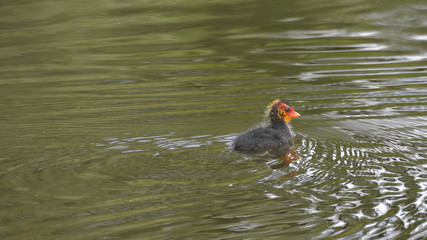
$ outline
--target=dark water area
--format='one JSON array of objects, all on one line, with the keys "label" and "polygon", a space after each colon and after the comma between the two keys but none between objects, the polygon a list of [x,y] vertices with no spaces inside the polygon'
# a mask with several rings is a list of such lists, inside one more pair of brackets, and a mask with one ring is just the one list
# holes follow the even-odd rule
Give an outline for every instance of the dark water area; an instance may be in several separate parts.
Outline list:
[{"label": "dark water area", "polygon": [[[427,237],[427,3],[420,1],[203,1],[0,1],[0,193],[0,239],[402,239],[419,240]],[[301,116],[291,122],[295,135],[293,150],[297,155],[289,165],[281,168],[270,168],[277,158],[268,154],[251,155],[234,152],[230,145],[237,135],[261,123],[266,105],[276,98],[286,99]]]}]

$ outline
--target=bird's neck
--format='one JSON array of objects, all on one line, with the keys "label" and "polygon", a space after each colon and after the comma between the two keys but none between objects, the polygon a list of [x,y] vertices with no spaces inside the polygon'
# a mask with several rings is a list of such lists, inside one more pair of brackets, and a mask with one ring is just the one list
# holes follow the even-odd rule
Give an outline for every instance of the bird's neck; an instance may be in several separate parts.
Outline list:
[{"label": "bird's neck", "polygon": [[270,123],[271,121],[271,126],[276,129],[287,129],[289,128],[287,124],[288,123],[282,122],[284,121],[279,121],[271,120]]},{"label": "bird's neck", "polygon": [[271,126],[272,128],[277,130],[280,131],[281,135],[286,138],[292,138],[294,135],[291,129],[290,125],[284,122],[271,122]]}]

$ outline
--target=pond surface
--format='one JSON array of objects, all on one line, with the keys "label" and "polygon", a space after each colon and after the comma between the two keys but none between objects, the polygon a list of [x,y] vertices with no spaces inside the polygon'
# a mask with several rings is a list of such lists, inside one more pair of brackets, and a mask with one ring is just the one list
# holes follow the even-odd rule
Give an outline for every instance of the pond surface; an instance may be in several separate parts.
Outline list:
[{"label": "pond surface", "polygon": [[[2,1],[0,8],[0,117],[1,130],[0,159],[0,238],[5,239],[410,239],[427,239],[427,4],[423,1],[208,1],[111,1]],[[269,164],[275,157],[245,155],[232,151],[231,143],[238,134],[260,123],[266,106],[275,98],[284,98],[302,116],[291,123],[296,136],[293,150],[298,154],[287,167],[272,169]]]}]

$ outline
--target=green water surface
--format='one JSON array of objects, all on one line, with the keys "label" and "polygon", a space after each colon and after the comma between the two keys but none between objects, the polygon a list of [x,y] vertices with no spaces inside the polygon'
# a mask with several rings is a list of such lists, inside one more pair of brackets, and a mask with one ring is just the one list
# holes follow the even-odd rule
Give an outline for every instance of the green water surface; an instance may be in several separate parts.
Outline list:
[{"label": "green water surface", "polygon": [[[381,239],[405,239],[418,240],[427,238],[427,4],[423,1],[320,1],[194,0],[158,1],[42,1],[0,1],[0,239]],[[296,136],[293,150],[299,155],[286,168],[272,169],[269,163],[279,160],[271,156],[253,156],[232,152],[231,143],[238,134],[260,123],[266,106],[275,98],[284,98],[302,116],[291,123]]]}]

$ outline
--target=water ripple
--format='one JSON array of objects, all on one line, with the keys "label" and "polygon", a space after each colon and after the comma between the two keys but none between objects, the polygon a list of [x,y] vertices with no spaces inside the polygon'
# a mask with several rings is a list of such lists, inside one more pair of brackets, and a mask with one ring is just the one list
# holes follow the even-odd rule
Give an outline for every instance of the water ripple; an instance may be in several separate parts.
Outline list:
[{"label": "water ripple", "polygon": [[427,67],[423,66],[418,66],[414,67],[404,67],[382,68],[375,68],[355,69],[333,70],[329,70],[327,71],[323,70],[307,72],[301,73],[298,78],[305,81],[310,80],[316,80],[320,78],[329,77],[340,77],[353,76],[351,77],[360,76],[382,76],[393,75],[406,74],[404,75],[413,74],[422,74],[427,73]]},{"label": "water ripple", "polygon": [[289,31],[278,33],[270,33],[272,34],[267,33],[253,34],[237,35],[232,38],[241,39],[261,38],[274,39],[310,39],[315,38],[350,37],[370,37],[374,36],[379,33],[375,31],[355,32],[349,32],[345,30],[332,29],[328,30],[297,30]]}]

